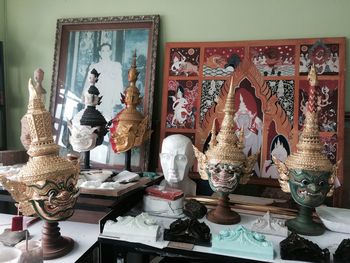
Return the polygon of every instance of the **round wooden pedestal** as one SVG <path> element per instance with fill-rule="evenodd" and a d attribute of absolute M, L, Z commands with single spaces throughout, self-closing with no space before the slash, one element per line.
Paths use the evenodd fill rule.
<path fill-rule="evenodd" d="M 42 238 L 43 256 L 44 260 L 55 259 L 53 258 L 58 258 L 67 254 L 73 249 L 74 245 L 74 241 L 70 238 L 61 236 L 60 232 L 60 228 L 58 226 L 58 222 L 49 222 L 45 221 L 42 232 Z"/>
<path fill-rule="evenodd" d="M 219 224 L 228 225 L 235 224 L 240 222 L 240 218 L 239 214 L 234 211 L 231 210 L 229 206 L 229 200 L 228 195 L 221 195 L 218 200 L 218 204 L 216 208 L 210 211 L 207 215 L 207 219 L 212 222 Z"/>

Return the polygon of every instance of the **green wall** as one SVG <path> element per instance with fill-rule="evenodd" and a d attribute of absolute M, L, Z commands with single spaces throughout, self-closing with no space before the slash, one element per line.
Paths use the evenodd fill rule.
<path fill-rule="evenodd" d="M 5 37 L 5 0 L 0 0 L 0 41 L 4 41 Z"/>
<path fill-rule="evenodd" d="M 104 16 L 143 15 L 144 14 L 160 14 L 161 18 L 160 39 L 160 45 L 155 96 L 155 106 L 158 113 L 154 117 L 159 121 L 159 114 L 162 77 L 162 70 L 164 55 L 164 43 L 172 41 L 222 41 L 274 39 L 345 36 L 350 39 L 350 0 L 344 0 L 243 0 L 222 0 L 218 1 L 206 0 L 135 0 L 131 1 L 109 0 L 0 0 L 0 6 L 5 1 L 5 19 L 6 45 L 7 103 L 9 148 L 13 149 L 22 147 L 19 140 L 20 132 L 20 119 L 26 110 L 27 100 L 27 81 L 32 75 L 35 68 L 40 67 L 45 70 L 44 88 L 50 89 L 54 51 L 56 24 L 57 18 Z M 346 110 L 350 111 L 350 92 L 346 92 Z M 347 43 L 347 63 L 350 55 L 349 45 Z M 347 83 L 350 83 L 349 70 L 346 71 Z M 0 38 L 4 33 L 0 25 Z"/>

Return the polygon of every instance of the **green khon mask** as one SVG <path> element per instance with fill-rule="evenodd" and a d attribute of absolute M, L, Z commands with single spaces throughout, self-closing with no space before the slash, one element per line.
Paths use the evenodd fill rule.
<path fill-rule="evenodd" d="M 304 170 L 300 169 L 291 169 L 289 175 L 289 184 L 292 196 L 295 201 L 300 205 L 309 207 L 313 208 L 321 205 L 324 201 L 331 187 L 329 183 L 329 179 L 331 175 L 331 172 L 313 171 Z"/>

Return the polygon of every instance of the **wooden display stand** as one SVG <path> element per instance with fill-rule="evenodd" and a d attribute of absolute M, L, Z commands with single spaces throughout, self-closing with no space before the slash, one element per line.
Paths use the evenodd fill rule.
<path fill-rule="evenodd" d="M 211 210 L 207 215 L 207 219 L 212 222 L 219 224 L 227 225 L 236 224 L 240 222 L 240 217 L 238 213 L 230 209 L 230 206 L 228 194 L 223 194 L 219 196 L 218 201 L 216 208 Z"/>
<path fill-rule="evenodd" d="M 74 242 L 71 238 L 67 237 L 61 236 L 60 232 L 60 228 L 58 226 L 58 222 L 49 222 L 45 221 L 42 232 L 42 238 L 43 258 L 46 260 L 58 258 L 63 256 L 67 254 L 72 250 L 74 246 Z"/>

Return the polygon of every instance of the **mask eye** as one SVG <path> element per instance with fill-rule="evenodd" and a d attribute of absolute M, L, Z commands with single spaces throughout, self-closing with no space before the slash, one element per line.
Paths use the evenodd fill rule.
<path fill-rule="evenodd" d="M 48 196 L 56 196 L 57 195 L 57 191 L 53 189 L 52 189 L 48 192 Z"/>
<path fill-rule="evenodd" d="M 70 184 L 67 189 L 69 192 L 73 192 L 74 188 L 74 185 L 72 184 Z"/>
<path fill-rule="evenodd" d="M 214 171 L 216 173 L 220 173 L 221 171 L 221 169 L 219 168 L 215 168 Z"/>
<path fill-rule="evenodd" d="M 222 169 L 221 168 L 219 165 L 216 165 L 213 170 L 215 174 L 216 173 L 220 173 Z"/>
<path fill-rule="evenodd" d="M 309 183 L 309 181 L 305 179 L 304 179 L 300 182 L 305 186 L 307 186 Z"/>

